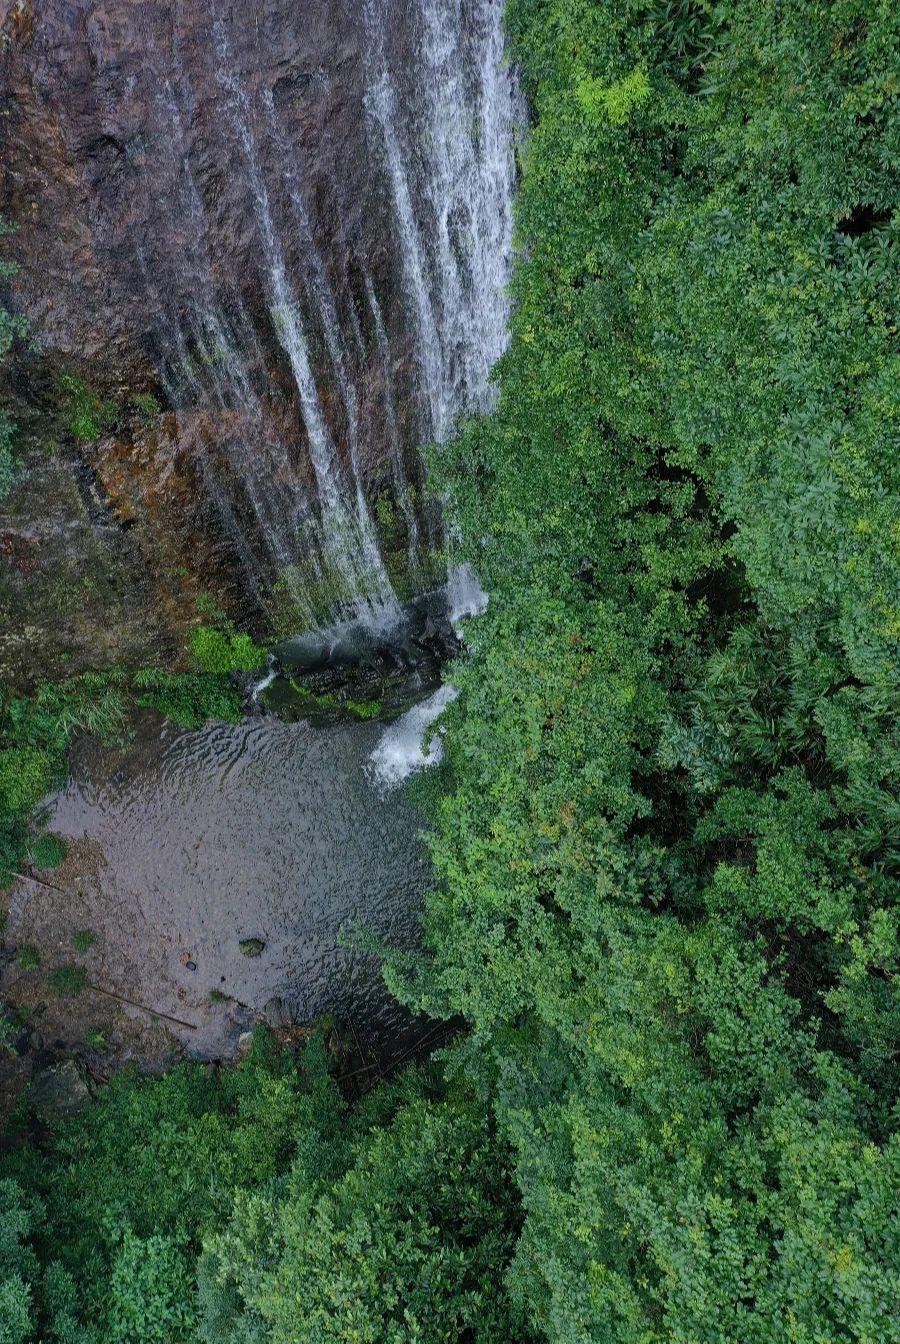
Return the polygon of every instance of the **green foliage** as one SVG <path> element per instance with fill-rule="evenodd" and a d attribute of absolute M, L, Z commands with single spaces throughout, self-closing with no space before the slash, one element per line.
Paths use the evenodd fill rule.
<path fill-rule="evenodd" d="M 222 675 L 198 673 L 171 673 L 154 669 L 145 669 L 135 674 L 133 681 L 136 692 L 136 703 L 143 708 L 154 708 L 180 726 L 190 729 L 198 729 L 211 719 L 237 723 L 241 717 L 241 695 Z"/>
<path fill-rule="evenodd" d="M 57 868 L 65 861 L 67 854 L 67 847 L 65 843 L 60 837 L 48 833 L 31 842 L 29 846 L 29 854 L 31 861 L 36 868 L 46 870 Z"/>
<path fill-rule="evenodd" d="M 19 964 L 22 969 L 26 971 L 32 971 L 37 969 L 40 965 L 40 956 L 37 949 L 29 944 L 21 948 L 19 954 Z"/>
<path fill-rule="evenodd" d="M 87 973 L 83 967 L 72 965 L 66 965 L 54 969 L 48 977 L 49 988 L 55 993 L 63 997 L 77 997 L 86 987 Z"/>
<path fill-rule="evenodd" d="M 120 741 L 124 735 L 128 701 L 121 673 L 90 674 L 59 683 L 40 685 L 31 698 L 6 698 L 0 701 L 0 886 L 6 885 L 29 849 L 36 866 L 53 866 L 65 858 L 65 845 L 54 836 L 46 836 L 30 842 L 28 833 L 30 816 L 41 800 L 64 780 L 69 740 L 75 732 L 97 733 L 106 742 Z"/>
<path fill-rule="evenodd" d="M 389 494 L 383 492 L 375 499 L 375 515 L 379 530 L 385 537 L 392 537 L 396 532 L 398 525 L 397 511 L 393 500 Z"/>
<path fill-rule="evenodd" d="M 137 393 L 132 396 L 131 400 L 134 407 L 143 421 L 149 423 L 158 417 L 162 411 L 161 405 L 157 398 L 151 393 Z"/>
<path fill-rule="evenodd" d="M 0 1183 L 0 1344 L 25 1344 L 33 1338 L 34 1321 L 32 1296 L 34 1282 L 39 1274 L 38 1259 L 28 1242 L 42 1216 L 42 1207 L 38 1201 L 27 1196 L 22 1188 L 14 1181 L 3 1179 Z"/>
<path fill-rule="evenodd" d="M 52 756 L 46 751 L 27 746 L 0 749 L 0 807 L 7 811 L 29 813 L 52 786 L 54 777 L 54 764 Z"/>
<path fill-rule="evenodd" d="M 106 744 L 117 744 L 124 740 L 126 720 L 129 704 L 124 674 L 114 671 L 106 673 L 90 673 L 58 683 L 49 683 L 38 687 L 33 714 L 36 722 L 40 721 L 42 730 L 63 748 L 72 735 L 79 732 L 96 735 Z"/>
<path fill-rule="evenodd" d="M 72 943 L 74 948 L 78 953 L 83 954 L 89 951 L 97 943 L 97 935 L 92 931 L 87 929 L 78 931 L 73 935 Z"/>
<path fill-rule="evenodd" d="M 194 1338 L 194 1318 L 191 1277 L 183 1246 L 175 1238 L 162 1236 L 138 1237 L 126 1226 L 114 1257 L 110 1279 L 110 1299 L 107 1316 L 106 1329 L 110 1338 L 120 1344 L 186 1344 Z"/>
<path fill-rule="evenodd" d="M 363 720 L 377 719 L 384 711 L 383 703 L 377 700 L 367 701 L 359 701 L 351 699 L 343 700 L 343 708 L 357 718 Z"/>
<path fill-rule="evenodd" d="M 197 595 L 196 602 L 196 607 L 199 614 L 207 618 L 216 625 L 227 619 L 224 612 L 220 609 L 217 601 L 211 593 L 202 592 Z"/>
<path fill-rule="evenodd" d="M 67 402 L 68 429 L 75 439 L 84 442 L 89 442 L 99 438 L 104 431 L 116 427 L 120 417 L 120 409 L 115 401 L 101 399 L 81 378 L 71 374 L 63 374 L 60 380 L 60 386 Z"/>
<path fill-rule="evenodd" d="M 396 1085 L 382 1089 L 373 1107 L 363 1107 L 341 1134 L 308 1135 L 285 1181 L 267 1191 L 243 1193 L 236 1201 L 229 1228 L 209 1241 L 200 1269 L 203 1341 L 228 1344 L 249 1339 L 296 1344 L 334 1344 L 349 1340 L 418 1340 L 425 1344 L 461 1339 L 507 1344 L 530 1337 L 511 1321 L 509 1303 L 496 1274 L 509 1259 L 517 1231 L 517 1213 L 505 1176 L 506 1155 L 487 1129 L 483 1110 L 464 1093 L 447 1100 L 436 1100 L 426 1077 L 412 1073 Z"/>
<path fill-rule="evenodd" d="M 529 1336 L 511 1331 L 505 1294 L 496 1277 L 514 1245 L 518 1215 L 503 1173 L 506 1155 L 467 1088 L 447 1094 L 438 1074 L 413 1071 L 349 1111 L 328 1075 L 324 1042 L 313 1039 L 300 1060 L 279 1052 L 260 1034 L 246 1062 L 213 1075 L 198 1065 L 179 1065 L 162 1079 L 117 1074 L 86 1112 L 56 1127 L 44 1151 L 23 1146 L 5 1155 L 0 1209 L 13 1211 L 0 1230 L 0 1283 L 11 1280 L 10 1298 L 26 1305 L 17 1342 L 61 1338 L 103 1344 L 214 1340 L 219 1344 L 241 1340 L 458 1339 L 509 1343 Z"/>
<path fill-rule="evenodd" d="M 384 711 L 384 704 L 379 700 L 359 701 L 334 692 L 316 692 L 291 677 L 290 686 L 301 706 L 317 711 L 349 714 L 356 718 L 364 721 L 379 717 Z"/>
<path fill-rule="evenodd" d="M 265 650 L 256 644 L 249 635 L 238 633 L 229 627 L 221 628 L 201 626 L 193 634 L 190 641 L 190 649 L 202 672 L 222 675 L 234 671 L 254 671 L 265 663 L 267 655 Z"/>

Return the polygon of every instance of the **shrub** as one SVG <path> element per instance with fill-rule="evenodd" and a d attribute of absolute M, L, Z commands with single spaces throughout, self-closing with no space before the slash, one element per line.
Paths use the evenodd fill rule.
<path fill-rule="evenodd" d="M 74 733 L 83 732 L 96 735 L 107 744 L 120 743 L 125 737 L 129 702 L 122 672 L 111 672 L 102 674 L 90 673 L 58 683 L 47 683 L 38 687 L 36 698 L 37 709 L 51 718 L 54 735 L 65 744 Z"/>
<path fill-rule="evenodd" d="M 59 383 L 65 396 L 68 408 L 68 429 L 75 439 L 87 443 L 98 438 L 104 430 L 114 428 L 119 420 L 120 410 L 114 401 L 100 399 L 82 379 L 72 374 L 64 374 Z"/>
<path fill-rule="evenodd" d="M 134 679 L 138 705 L 147 708 L 153 708 L 184 728 L 199 729 L 208 721 L 217 719 L 229 722 L 240 722 L 242 709 L 240 692 L 218 674 L 178 674 L 149 669 L 137 673 Z"/>
<path fill-rule="evenodd" d="M 266 651 L 256 644 L 249 635 L 236 633 L 229 629 L 221 629 L 202 625 L 193 634 L 190 641 L 190 649 L 202 672 L 221 675 L 234 671 L 254 671 L 266 663 Z"/>
<path fill-rule="evenodd" d="M 108 1337 L 120 1344 L 186 1344 L 195 1338 L 194 1327 L 193 1284 L 190 1266 L 184 1255 L 184 1246 L 175 1238 L 155 1235 L 140 1239 L 126 1226 L 115 1252 L 110 1275 L 110 1296 L 106 1326 Z"/>
<path fill-rule="evenodd" d="M 29 1242 L 40 1224 L 43 1211 L 40 1202 L 27 1194 L 17 1182 L 0 1179 L 0 1343 L 5 1344 L 25 1344 L 32 1339 L 35 1324 L 33 1286 L 39 1275 L 39 1262 Z"/>

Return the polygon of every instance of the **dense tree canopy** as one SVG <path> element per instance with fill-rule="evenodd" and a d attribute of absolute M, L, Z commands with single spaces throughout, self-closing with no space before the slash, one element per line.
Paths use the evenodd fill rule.
<path fill-rule="evenodd" d="M 216 1074 L 185 1064 L 158 1080 L 118 1075 L 88 1113 L 61 1126 L 41 1152 L 23 1145 L 9 1158 L 0 1187 L 0 1343 L 22 1344 L 35 1339 L 71 1344 L 257 1344 L 269 1341 L 449 1344 L 467 1338 L 482 1344 L 530 1344 L 531 1334 L 516 1329 L 503 1278 L 519 1229 L 518 1206 L 507 1168 L 507 1151 L 468 1087 L 446 1086 L 437 1070 L 411 1070 L 349 1109 L 331 1078 L 322 1037 L 315 1037 L 296 1061 L 259 1035 L 248 1061 Z"/>
<path fill-rule="evenodd" d="M 898 577 L 900 438 L 897 325 L 900 18 L 889 3 L 512 1 L 508 18 L 536 118 L 521 191 L 514 341 L 499 371 L 499 411 L 472 426 L 444 456 L 441 469 L 492 601 L 457 677 L 464 694 L 452 713 L 449 786 L 431 847 L 442 881 L 426 922 L 433 957 L 412 992 L 433 1013 L 464 1013 L 474 1030 L 458 1064 L 477 1075 L 515 1149 L 526 1220 L 510 1282 L 550 1340 L 883 1341 L 900 1338 L 897 1133 Z"/>

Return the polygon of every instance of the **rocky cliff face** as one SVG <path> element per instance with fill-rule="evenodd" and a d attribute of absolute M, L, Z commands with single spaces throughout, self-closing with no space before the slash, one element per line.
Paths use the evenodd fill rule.
<path fill-rule="evenodd" d="M 45 367 L 82 379 L 82 395 L 116 403 L 72 443 L 151 571 L 185 571 L 238 610 L 299 623 L 321 620 L 354 603 L 377 615 L 428 577 L 423 558 L 436 535 L 423 506 L 417 444 L 448 432 L 454 413 L 483 396 L 488 368 L 502 349 L 505 314 L 501 292 L 509 251 L 514 93 L 502 71 L 498 0 L 15 0 L 0 4 L 1 214 L 19 226 L 6 249 L 22 266 L 12 296 L 41 342 Z"/>

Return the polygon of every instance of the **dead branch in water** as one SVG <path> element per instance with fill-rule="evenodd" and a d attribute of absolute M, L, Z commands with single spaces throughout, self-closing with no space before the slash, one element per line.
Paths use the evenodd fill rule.
<path fill-rule="evenodd" d="M 101 987 L 91 982 L 85 982 L 86 988 L 103 995 L 143 1011 L 154 1017 L 168 1021 L 190 1030 L 197 1030 L 197 1026 L 159 1010 L 152 1009 L 146 1005 L 113 991 Z"/>
<path fill-rule="evenodd" d="M 12 876 L 17 879 L 32 883 L 48 890 L 62 894 L 67 894 L 63 889 L 27 874 L 12 871 Z"/>

